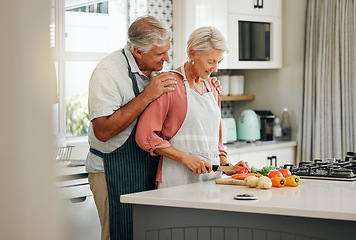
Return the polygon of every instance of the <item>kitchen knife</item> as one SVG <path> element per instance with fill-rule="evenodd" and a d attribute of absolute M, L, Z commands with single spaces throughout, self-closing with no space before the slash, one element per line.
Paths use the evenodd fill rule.
<path fill-rule="evenodd" d="M 240 166 L 226 166 L 212 165 L 212 169 L 215 173 L 216 171 L 231 172 L 236 172 L 246 169 L 246 167 Z"/>

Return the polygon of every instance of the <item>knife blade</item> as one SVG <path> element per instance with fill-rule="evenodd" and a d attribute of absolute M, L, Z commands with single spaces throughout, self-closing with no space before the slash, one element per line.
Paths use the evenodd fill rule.
<path fill-rule="evenodd" d="M 246 167 L 240 166 L 226 166 L 212 165 L 212 169 L 215 173 L 216 171 L 231 172 L 236 172 L 246 169 Z"/>

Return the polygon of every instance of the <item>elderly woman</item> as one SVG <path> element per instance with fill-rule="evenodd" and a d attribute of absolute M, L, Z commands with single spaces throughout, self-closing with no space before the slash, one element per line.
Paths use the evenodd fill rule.
<path fill-rule="evenodd" d="M 226 41 L 221 32 L 213 27 L 202 27 L 197 29 L 191 34 L 187 43 L 187 52 L 189 60 L 175 71 L 175 76 L 178 82 L 175 91 L 163 94 L 149 105 L 139 118 L 136 135 L 136 141 L 140 147 L 154 155 L 161 155 L 156 178 L 159 188 L 179 185 L 220 178 L 222 173 L 212 172 L 212 165 L 224 165 L 228 164 L 226 152 L 222 143 L 220 103 L 219 95 L 210 78 L 211 72 L 216 72 L 220 63 L 223 59 L 223 54 L 228 51 Z M 246 163 L 241 160 L 240 164 L 248 167 Z"/>

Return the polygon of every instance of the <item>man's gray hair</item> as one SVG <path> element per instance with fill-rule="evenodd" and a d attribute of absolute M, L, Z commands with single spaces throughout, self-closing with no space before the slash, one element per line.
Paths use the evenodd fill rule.
<path fill-rule="evenodd" d="M 187 46 L 186 50 L 189 58 L 189 54 L 190 50 L 195 50 L 198 56 L 202 53 L 213 49 L 218 50 L 225 52 L 228 52 L 227 42 L 221 31 L 214 27 L 210 26 L 205 26 L 197 29 L 191 33 L 187 42 Z"/>
<path fill-rule="evenodd" d="M 156 46 L 160 47 L 168 44 L 171 36 L 171 32 L 167 25 L 162 22 L 156 18 L 152 16 L 143 16 L 136 19 L 130 26 L 128 30 L 128 38 L 127 45 L 132 53 L 134 46 L 138 47 L 142 52 L 146 53 L 152 49 L 152 47 Z"/>

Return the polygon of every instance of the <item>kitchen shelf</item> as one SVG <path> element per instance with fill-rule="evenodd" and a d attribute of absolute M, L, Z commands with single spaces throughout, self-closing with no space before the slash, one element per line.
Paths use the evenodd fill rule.
<path fill-rule="evenodd" d="M 240 101 L 253 100 L 255 99 L 255 95 L 231 95 L 227 96 L 220 96 L 220 100 L 223 101 Z"/>

